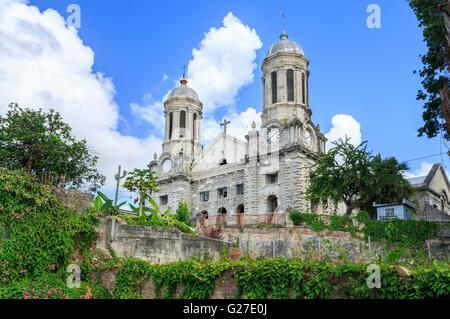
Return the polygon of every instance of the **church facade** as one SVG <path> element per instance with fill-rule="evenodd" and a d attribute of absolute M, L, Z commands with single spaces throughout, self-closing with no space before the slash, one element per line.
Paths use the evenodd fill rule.
<path fill-rule="evenodd" d="M 326 137 L 320 132 L 320 127 L 311 121 L 308 86 L 309 73 L 308 68 L 309 62 L 302 50 L 296 43 L 289 39 L 284 29 L 279 41 L 271 46 L 262 64 L 263 103 L 261 127 L 257 129 L 254 122 L 246 137 L 246 141 L 242 141 L 226 134 L 227 120 L 223 122 L 224 132 L 220 134 L 204 149 L 201 142 L 203 116 L 201 99 L 193 89 L 189 87 L 184 75 L 179 86 L 172 90 L 164 103 L 165 137 L 160 156 L 155 155 L 149 166 L 158 175 L 160 192 L 155 194 L 156 200 L 163 212 L 170 208 L 175 211 L 180 201 L 186 201 L 189 207 L 203 224 L 215 224 L 225 221 L 229 224 L 270 223 L 285 223 L 287 209 L 291 208 L 304 212 L 322 212 L 320 208 L 311 207 L 310 201 L 305 198 L 304 193 L 309 185 L 309 174 L 318 154 L 325 152 Z"/>

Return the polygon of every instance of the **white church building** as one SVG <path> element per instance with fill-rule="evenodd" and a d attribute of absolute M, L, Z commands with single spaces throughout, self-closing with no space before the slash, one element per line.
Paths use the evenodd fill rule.
<path fill-rule="evenodd" d="M 308 82 L 309 74 L 308 68 L 309 62 L 302 50 L 296 43 L 288 39 L 288 35 L 283 31 L 278 42 L 271 46 L 262 64 L 263 103 L 261 127 L 257 129 L 254 122 L 246 137 L 246 141 L 242 141 L 226 134 L 226 129 L 229 122 L 225 120 L 222 124 L 224 132 L 218 135 L 205 149 L 202 145 L 202 120 L 203 116 L 201 99 L 193 89 L 189 87 L 184 75 L 179 86 L 173 89 L 164 102 L 165 136 L 160 157 L 156 155 L 149 166 L 158 176 L 160 192 L 155 194 L 155 198 L 162 212 L 171 207 L 173 212 L 178 206 L 179 201 L 186 201 L 191 211 L 205 224 L 215 224 L 225 221 L 229 224 L 270 223 L 285 223 L 287 209 L 291 208 L 304 212 L 322 212 L 320 207 L 312 208 L 309 200 L 305 199 L 304 193 L 309 185 L 310 166 L 314 164 L 317 154 L 325 152 L 326 137 L 320 132 L 320 127 L 311 121 L 312 112 L 309 106 Z"/>

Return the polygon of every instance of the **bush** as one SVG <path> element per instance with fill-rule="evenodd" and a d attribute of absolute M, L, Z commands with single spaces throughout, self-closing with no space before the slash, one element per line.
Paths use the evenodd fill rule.
<path fill-rule="evenodd" d="M 0 169 L 0 234 L 7 238 L 1 239 L 0 254 L 1 271 L 0 276 L 0 286 L 12 286 L 17 283 L 26 280 L 31 281 L 38 277 L 54 275 L 62 280 L 67 277 L 66 268 L 73 261 L 72 257 L 77 249 L 83 256 L 87 255 L 91 244 L 98 236 L 95 226 L 98 220 L 93 214 L 89 213 L 82 215 L 68 209 L 56 200 L 48 187 L 40 184 L 33 183 L 23 171 L 12 171 L 5 169 Z"/>
<path fill-rule="evenodd" d="M 187 202 L 180 201 L 174 217 L 174 218 L 179 221 L 182 222 L 191 227 L 193 227 L 193 225 L 190 219 L 192 216 L 192 212 L 189 211 L 188 207 Z"/>

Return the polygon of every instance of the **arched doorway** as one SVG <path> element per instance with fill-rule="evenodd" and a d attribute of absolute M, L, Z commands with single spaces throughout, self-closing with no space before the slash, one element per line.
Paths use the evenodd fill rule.
<path fill-rule="evenodd" d="M 243 224 L 244 215 L 243 217 L 244 211 L 244 206 L 245 205 L 241 204 L 237 207 L 236 212 L 238 215 L 238 223 L 239 225 Z"/>
<path fill-rule="evenodd" d="M 277 213 L 278 209 L 278 200 L 276 196 L 274 195 L 270 195 L 267 199 L 267 212 L 268 214 L 267 223 L 271 223 L 273 215 Z"/>
<path fill-rule="evenodd" d="M 226 222 L 226 215 L 227 211 L 226 208 L 222 207 L 218 209 L 218 213 L 216 221 L 216 224 L 220 224 Z"/>
<path fill-rule="evenodd" d="M 202 227 L 207 226 L 208 214 L 209 213 L 205 210 L 204 210 L 200 213 L 201 217 L 201 225 Z"/>

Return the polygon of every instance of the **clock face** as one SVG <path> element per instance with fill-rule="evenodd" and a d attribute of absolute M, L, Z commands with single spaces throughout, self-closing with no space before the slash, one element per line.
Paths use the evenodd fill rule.
<path fill-rule="evenodd" d="M 267 140 L 268 144 L 274 144 L 274 145 L 278 144 L 279 140 L 279 129 L 277 128 L 272 128 L 268 130 L 267 136 Z"/>
<path fill-rule="evenodd" d="M 311 134 L 309 130 L 306 130 L 305 133 L 305 139 L 307 144 L 310 145 L 311 145 L 312 141 L 312 139 Z"/>
<path fill-rule="evenodd" d="M 163 171 L 166 173 L 168 173 L 172 167 L 172 161 L 170 159 L 166 159 L 168 160 L 165 160 L 162 166 Z"/>

